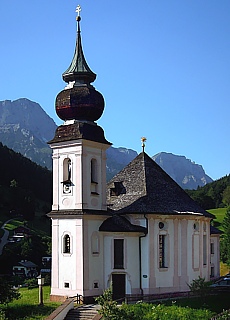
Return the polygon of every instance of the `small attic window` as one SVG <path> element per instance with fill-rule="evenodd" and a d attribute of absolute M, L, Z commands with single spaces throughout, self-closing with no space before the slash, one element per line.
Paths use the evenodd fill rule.
<path fill-rule="evenodd" d="M 126 194 L 126 189 L 123 184 L 123 181 L 119 181 L 121 182 L 114 182 L 114 188 L 110 188 L 110 196 L 119 196 L 121 194 Z"/>

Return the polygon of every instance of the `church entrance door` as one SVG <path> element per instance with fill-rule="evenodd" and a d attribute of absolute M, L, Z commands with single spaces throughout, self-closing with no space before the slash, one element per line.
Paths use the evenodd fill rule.
<path fill-rule="evenodd" d="M 125 274 L 112 274 L 112 280 L 113 296 L 113 300 L 115 300 L 120 299 L 125 297 L 125 290 L 126 284 L 125 286 L 126 278 Z"/>

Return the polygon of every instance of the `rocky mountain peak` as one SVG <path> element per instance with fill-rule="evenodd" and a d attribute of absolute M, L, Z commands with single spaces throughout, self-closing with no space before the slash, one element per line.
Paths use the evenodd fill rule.
<path fill-rule="evenodd" d="M 50 170 L 52 167 L 51 150 L 46 141 L 51 140 L 54 136 L 55 131 L 57 127 L 53 120 L 46 113 L 38 103 L 28 100 L 30 99 L 22 98 L 14 101 L 8 100 L 0 101 L 0 140 L 3 144 L 33 161 L 42 166 L 46 166 Z M 201 165 L 199 165 L 183 156 L 175 155 L 171 153 L 161 152 L 152 157 L 182 188 L 191 189 L 196 189 L 198 185 L 201 186 L 213 181 L 210 177 L 206 175 Z M 137 156 L 137 152 L 133 150 L 122 147 L 117 148 L 111 147 L 107 150 L 107 180 L 109 180 Z"/>
<path fill-rule="evenodd" d="M 203 186 L 213 181 L 205 172 L 202 166 L 189 159 L 184 156 L 174 154 L 165 152 L 162 152 L 157 154 L 152 157 L 155 162 L 160 165 L 162 169 L 168 173 L 182 188 L 187 189 L 197 189 L 198 186 Z"/>

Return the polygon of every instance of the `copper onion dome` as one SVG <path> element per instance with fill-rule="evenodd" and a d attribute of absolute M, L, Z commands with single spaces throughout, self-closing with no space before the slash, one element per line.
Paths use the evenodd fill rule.
<path fill-rule="evenodd" d="M 103 112 L 104 108 L 104 98 L 91 84 L 96 78 L 96 74 L 92 72 L 87 63 L 84 56 L 81 42 L 81 38 L 80 23 L 81 18 L 79 14 L 81 9 L 78 5 L 76 12 L 78 12 L 77 21 L 77 35 L 75 51 L 72 61 L 69 67 L 63 74 L 63 80 L 68 83 L 65 89 L 58 94 L 56 98 L 56 112 L 59 118 L 65 121 L 68 120 L 93 121 L 98 120 L 101 116 Z"/>

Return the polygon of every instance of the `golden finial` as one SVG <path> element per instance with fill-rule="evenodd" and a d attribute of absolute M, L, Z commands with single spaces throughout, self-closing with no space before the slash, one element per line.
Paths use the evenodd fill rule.
<path fill-rule="evenodd" d="M 75 11 L 77 14 L 76 20 L 79 21 L 81 20 L 80 14 L 81 10 L 81 6 L 79 4 L 76 8 L 76 11 Z"/>
<path fill-rule="evenodd" d="M 145 143 L 147 139 L 146 137 L 141 137 L 142 145 L 143 152 L 144 152 L 145 144 Z"/>

